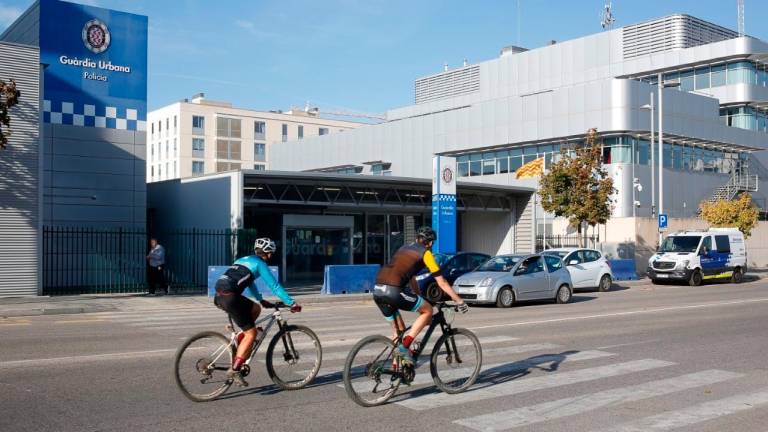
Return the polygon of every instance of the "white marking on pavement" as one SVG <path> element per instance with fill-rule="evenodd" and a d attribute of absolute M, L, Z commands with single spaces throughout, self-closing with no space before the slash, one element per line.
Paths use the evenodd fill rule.
<path fill-rule="evenodd" d="M 517 322 L 481 326 L 469 327 L 470 330 L 476 330 L 493 328 L 518 326 L 574 321 L 592 319 L 610 317 L 639 315 L 663 312 L 684 310 L 708 308 L 723 306 L 764 302 L 768 302 L 768 298 L 761 298 L 759 299 L 751 299 L 721 302 L 706 303 L 693 305 L 675 306 L 627 311 L 611 313 L 549 319 Z"/>
<path fill-rule="evenodd" d="M 490 431 L 505 430 L 551 420 L 580 414 L 629 402 L 633 402 L 669 394 L 702 386 L 709 385 L 741 377 L 742 374 L 718 370 L 708 370 L 700 372 L 614 389 L 557 400 L 511 410 L 503 411 L 457 420 L 453 422 L 477 431 Z"/>
<path fill-rule="evenodd" d="M 486 357 L 492 355 L 513 354 L 559 348 L 559 345 L 544 343 L 541 344 L 531 344 L 497 348 L 486 348 L 482 349 L 483 356 Z M 348 352 L 344 351 L 334 352 L 323 355 L 323 360 L 333 360 L 346 359 Z M 472 343 L 468 340 L 461 340 L 456 342 L 457 346 L 467 346 Z M 369 349 L 360 352 L 364 354 L 377 354 L 379 350 Z M 432 353 L 426 352 L 428 353 L 422 353 L 422 358 L 429 356 Z M 481 343 L 492 343 L 486 340 Z"/>
<path fill-rule="evenodd" d="M 0 369 L 8 369 L 31 366 L 37 367 L 42 366 L 56 366 L 68 363 L 76 363 L 90 361 L 95 361 L 116 360 L 134 358 L 141 358 L 153 356 L 164 356 L 176 352 L 176 349 L 160 349 L 154 350 L 129 352 L 73 356 L 39 359 L 32 359 L 8 361 L 0 362 Z"/>
<path fill-rule="evenodd" d="M 742 411 L 753 409 L 759 406 L 768 404 L 768 389 L 756 393 L 742 394 L 718 400 L 706 402 L 682 409 L 663 413 L 618 425 L 614 427 L 603 429 L 602 432 L 643 432 L 666 431 L 700 423 Z"/>
<path fill-rule="evenodd" d="M 568 372 L 562 372 L 525 379 L 507 381 L 499 383 L 489 382 L 475 385 L 475 391 L 471 388 L 463 393 L 450 395 L 442 393 L 434 393 L 402 400 L 396 403 L 415 410 L 425 410 L 433 408 L 456 405 L 505 396 L 509 396 L 526 392 L 551 388 L 612 377 L 674 365 L 676 363 L 652 359 L 639 360 L 584 369 Z"/>

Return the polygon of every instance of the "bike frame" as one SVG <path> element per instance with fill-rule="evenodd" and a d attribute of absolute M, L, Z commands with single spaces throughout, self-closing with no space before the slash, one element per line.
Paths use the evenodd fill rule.
<path fill-rule="evenodd" d="M 427 345 L 430 338 L 435 329 L 439 326 L 443 334 L 446 334 L 451 329 L 451 325 L 446 322 L 443 308 L 447 306 L 441 303 L 438 306 L 438 312 L 434 314 L 425 334 L 421 340 L 417 349 L 413 351 L 414 361 L 417 362 L 424 349 Z M 449 341 L 451 345 L 447 347 L 449 354 L 452 353 L 456 356 L 456 360 L 460 363 L 461 359 L 459 358 L 454 339 L 450 337 Z M 398 344 L 402 342 L 403 336 L 411 328 L 407 326 L 405 330 L 398 332 Z"/>
<path fill-rule="evenodd" d="M 249 366 L 256 353 L 266 338 L 269 331 L 276 322 L 279 330 L 282 330 L 286 324 L 279 309 L 276 309 L 274 312 L 255 321 L 256 326 L 267 321 L 269 321 L 265 326 L 261 334 L 261 338 L 256 341 L 247 360 L 244 363 Z M 235 331 L 235 326 L 230 316 L 228 315 L 229 324 L 228 328 L 231 332 L 229 344 L 223 346 L 214 351 L 212 363 L 217 362 L 221 356 L 225 353 L 230 346 L 237 348 L 237 336 L 239 332 Z M 283 342 L 286 349 L 292 353 L 296 353 L 291 338 L 283 338 Z"/>

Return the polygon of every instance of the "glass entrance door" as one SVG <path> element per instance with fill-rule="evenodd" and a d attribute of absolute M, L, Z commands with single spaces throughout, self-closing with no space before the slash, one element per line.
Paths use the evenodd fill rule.
<path fill-rule="evenodd" d="M 325 265 L 339 265 L 350 264 L 350 230 L 345 228 L 286 228 L 286 235 L 285 255 L 286 263 L 286 273 L 288 281 L 292 283 L 322 283 Z"/>

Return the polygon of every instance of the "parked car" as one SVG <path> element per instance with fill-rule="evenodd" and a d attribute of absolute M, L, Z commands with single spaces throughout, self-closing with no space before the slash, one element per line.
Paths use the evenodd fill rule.
<path fill-rule="evenodd" d="M 610 265 L 601 252 L 593 249 L 575 248 L 561 248 L 547 250 L 541 253 L 556 255 L 562 259 L 566 266 L 566 268 L 570 274 L 574 289 L 580 289 L 584 288 L 593 289 L 597 289 L 604 292 L 611 289 L 613 278 L 613 274 Z"/>
<path fill-rule="evenodd" d="M 454 288 L 465 301 L 473 303 L 494 303 L 499 307 L 509 307 L 518 301 L 531 300 L 552 299 L 559 303 L 569 303 L 572 297 L 572 284 L 569 272 L 565 269 L 562 261 L 558 256 L 551 254 L 537 254 L 533 255 L 502 255 L 491 258 L 475 270 L 458 278 L 454 284 Z"/>
<path fill-rule="evenodd" d="M 669 280 L 685 281 L 692 286 L 699 286 L 704 280 L 717 279 L 724 279 L 729 280 L 733 283 L 740 283 L 743 279 L 743 275 L 747 268 L 745 244 L 743 234 L 736 228 L 713 228 L 707 231 L 685 231 L 673 233 L 666 237 L 657 252 L 649 259 L 647 273 L 653 284 Z"/>
<path fill-rule="evenodd" d="M 435 254 L 435 258 L 438 264 L 441 268 L 441 272 L 449 284 L 453 284 L 457 278 L 473 270 L 490 258 L 487 254 L 468 252 L 460 252 L 456 254 Z M 425 269 L 415 277 L 423 297 L 427 300 L 433 303 L 444 298 L 444 294 L 435 281 L 433 276 Z"/>

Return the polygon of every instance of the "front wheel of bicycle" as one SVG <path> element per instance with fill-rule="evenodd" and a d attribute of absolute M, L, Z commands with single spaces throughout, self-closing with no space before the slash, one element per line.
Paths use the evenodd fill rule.
<path fill-rule="evenodd" d="M 462 392 L 474 384 L 479 375 L 482 364 L 482 350 L 478 338 L 471 331 L 461 328 L 451 329 L 440 337 L 432 351 L 430 363 L 430 371 L 436 386 L 446 393 L 453 394 Z"/>
<path fill-rule="evenodd" d="M 402 379 L 400 374 L 395 372 L 394 365 L 393 351 L 395 347 L 392 340 L 382 335 L 374 335 L 362 338 L 352 349 L 346 359 L 343 371 L 343 382 L 348 396 L 356 403 L 364 407 L 376 406 L 384 403 L 392 397 L 398 388 Z"/>
<path fill-rule="evenodd" d="M 235 351 L 233 346 L 225 336 L 216 332 L 208 331 L 196 334 L 184 342 L 175 355 L 174 370 L 175 381 L 181 392 L 192 401 L 201 402 L 213 400 L 225 392 L 231 385 L 233 381 L 226 376 L 227 371 L 231 366 Z"/>
<path fill-rule="evenodd" d="M 285 390 L 294 390 L 303 388 L 314 380 L 320 368 L 322 360 L 322 349 L 319 339 L 313 331 L 307 327 L 299 325 L 287 325 L 272 338 L 268 347 L 266 357 L 266 366 L 268 374 L 276 385 Z"/>

